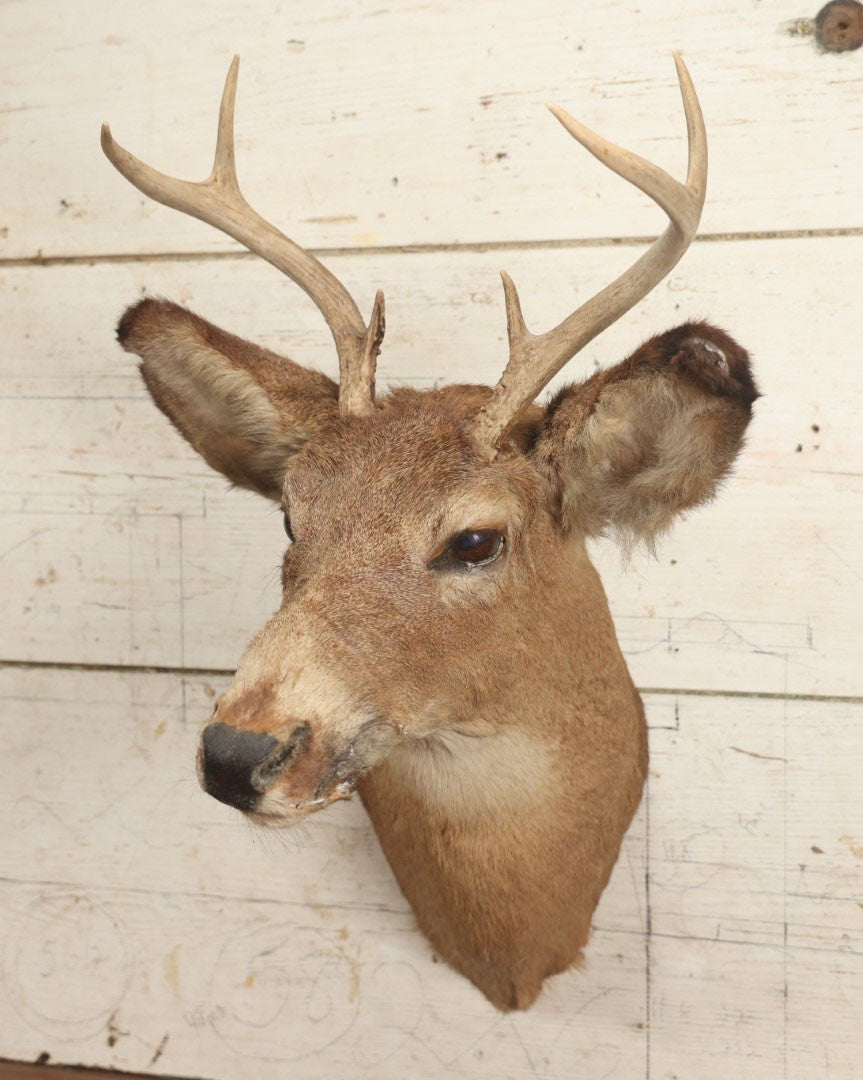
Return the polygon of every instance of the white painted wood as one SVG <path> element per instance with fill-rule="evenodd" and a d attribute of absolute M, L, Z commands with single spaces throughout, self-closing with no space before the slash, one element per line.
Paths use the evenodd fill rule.
<path fill-rule="evenodd" d="M 677 697 L 675 727 L 652 732 L 648 854 L 651 906 L 651 1014 L 653 1076 L 851 1077 L 860 1069 L 858 997 L 863 973 L 863 806 L 859 789 L 860 707 L 827 703 Z M 649 698 L 654 713 L 661 701 Z"/>
<path fill-rule="evenodd" d="M 223 5 L 152 0 L 145 5 L 93 0 L 85 4 L 30 0 L 2 5 L 4 74 L 0 140 L 4 166 L 0 256 L 223 250 L 230 245 L 205 226 L 148 203 L 115 174 L 98 150 L 98 126 L 107 119 L 121 142 L 157 166 L 196 180 L 209 169 L 219 92 L 232 52 L 243 54 L 238 117 L 240 176 L 254 204 L 310 247 L 331 247 L 652 234 L 662 222 L 650 202 L 607 174 L 568 138 L 542 108 L 544 101 L 558 101 L 591 126 L 680 173 L 685 157 L 683 122 L 670 54 L 677 47 L 686 55 L 703 102 L 711 140 L 711 182 L 703 229 L 722 232 L 861 226 L 859 54 L 827 55 L 789 26 L 819 6 L 691 0 L 685 6 L 617 1 L 576 5 L 560 0 L 380 5 L 378 0 L 332 0 L 286 5 L 270 0 Z"/>
<path fill-rule="evenodd" d="M 47 1049 L 53 1060 L 213 1078 L 353 1077 L 621 1077 L 677 1075 L 704 1078 L 853 1077 L 862 1047 L 857 1005 L 863 984 L 863 818 L 856 776 L 837 777 L 836 761 L 861 759 L 863 706 L 680 695 L 648 696 L 652 759 L 649 791 L 599 910 L 585 970 L 556 978 L 529 1013 L 503 1018 L 462 979 L 433 959 L 357 805 L 330 808 L 296 834 L 263 833 L 242 827 L 232 812 L 202 795 L 193 778 L 194 737 L 220 683 L 189 677 L 0 669 L 0 815 L 0 925 L 4 932 L 0 990 L 0 1045 L 4 1054 L 28 1060 Z"/>
<path fill-rule="evenodd" d="M 278 602 L 278 566 L 284 543 L 278 512 L 253 496 L 226 491 L 149 402 L 132 362 L 111 340 L 115 317 L 144 288 L 181 299 L 228 327 L 334 373 L 333 347 L 315 309 L 266 267 L 251 260 L 5 268 L 0 281 L 0 312 L 7 338 L 0 388 L 8 420 L 0 434 L 4 466 L 0 503 L 8 617 L 0 628 L 0 655 L 22 659 L 231 668 L 246 642 Z M 856 360 L 860 238 L 697 243 L 673 277 L 635 313 L 606 333 L 563 373 L 568 379 L 622 357 L 645 336 L 688 317 L 709 314 L 751 348 L 763 394 L 741 464 L 716 503 L 690 516 L 661 546 L 658 561 L 637 554 L 626 568 L 611 545 L 596 548 L 625 650 L 640 686 L 757 690 L 774 693 L 861 694 L 859 651 L 863 597 L 859 544 L 863 519 L 863 456 L 860 445 L 863 374 Z M 521 284 L 530 323 L 549 326 L 574 300 L 597 289 L 635 254 L 629 247 L 567 250 L 349 256 L 329 260 L 360 294 L 370 296 L 379 283 L 390 289 L 387 344 L 381 360 L 382 381 L 426 385 L 437 380 L 494 381 L 504 363 L 503 316 L 496 271 L 504 261 Z"/>

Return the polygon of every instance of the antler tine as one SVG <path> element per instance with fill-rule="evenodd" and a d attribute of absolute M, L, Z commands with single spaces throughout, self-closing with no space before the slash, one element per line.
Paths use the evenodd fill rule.
<path fill-rule="evenodd" d="M 228 72 L 221 102 L 214 164 L 210 177 L 202 183 L 183 181 L 155 170 L 115 142 L 106 123 L 102 125 L 101 140 L 102 150 L 121 174 L 149 198 L 220 229 L 287 275 L 309 295 L 323 315 L 333 335 L 340 363 L 340 412 L 345 413 L 365 413 L 373 410 L 375 366 L 385 328 L 383 293 L 377 292 L 369 325 L 365 325 L 357 305 L 342 283 L 311 254 L 295 243 L 259 215 L 242 196 L 236 175 L 233 125 L 239 58 L 235 55 Z"/>
<path fill-rule="evenodd" d="M 215 186 L 231 189 L 234 194 L 242 198 L 236 173 L 234 127 L 235 106 L 239 64 L 239 55 L 235 54 L 231 62 L 223 90 L 219 111 L 216 146 L 213 167 L 209 181 Z"/>
<path fill-rule="evenodd" d="M 474 420 L 473 431 L 476 441 L 494 455 L 523 409 L 529 405 L 561 367 L 589 342 L 647 295 L 675 266 L 696 235 L 706 192 L 707 160 L 706 135 L 700 106 L 690 76 L 678 53 L 674 55 L 687 124 L 689 151 L 687 181 L 682 185 L 656 165 L 612 143 L 580 124 L 561 108 L 549 105 L 550 111 L 575 139 L 608 167 L 643 191 L 665 211 L 671 221 L 664 232 L 630 268 L 551 330 L 539 335 L 529 332 L 524 321 L 517 290 L 509 275 L 502 271 L 510 354 L 508 364 L 490 399 Z"/>

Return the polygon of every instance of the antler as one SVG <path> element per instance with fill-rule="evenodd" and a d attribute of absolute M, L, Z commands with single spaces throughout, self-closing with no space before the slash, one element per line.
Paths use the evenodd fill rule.
<path fill-rule="evenodd" d="M 235 163 L 233 125 L 239 57 L 235 55 L 229 69 L 220 106 L 216 152 L 211 176 L 202 183 L 187 182 L 162 174 L 135 157 L 115 142 L 106 123 L 101 128 L 101 149 L 121 174 L 148 197 L 218 228 L 282 271 L 306 292 L 321 311 L 333 335 L 339 357 L 340 373 L 339 405 L 341 413 L 365 413 L 373 410 L 375 366 L 385 329 L 384 300 L 381 290 L 376 295 L 369 325 L 365 326 L 357 305 L 340 281 L 310 254 L 258 215 L 243 197 L 238 184 Z"/>
<path fill-rule="evenodd" d="M 650 248 L 628 270 L 548 332 L 536 336 L 527 329 L 514 283 L 506 272 L 502 272 L 506 309 L 510 356 L 507 366 L 488 403 L 477 415 L 472 424 L 475 440 L 493 455 L 524 408 L 531 403 L 546 384 L 578 351 L 647 295 L 676 265 L 696 235 L 706 192 L 707 158 L 706 136 L 701 110 L 691 79 L 680 55 L 674 55 L 688 129 L 689 157 L 686 185 L 678 182 L 654 164 L 603 139 L 556 106 L 548 106 L 567 131 L 603 163 L 651 197 L 667 214 L 671 223 Z"/>

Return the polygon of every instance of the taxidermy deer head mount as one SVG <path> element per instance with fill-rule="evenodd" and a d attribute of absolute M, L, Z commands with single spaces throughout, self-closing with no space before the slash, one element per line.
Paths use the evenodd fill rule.
<path fill-rule="evenodd" d="M 399 883 L 434 948 L 502 1010 L 530 1006 L 546 977 L 579 961 L 592 917 L 641 794 L 648 759 L 643 709 L 618 647 L 603 588 L 586 552 L 585 539 L 605 533 L 652 543 L 679 513 L 712 497 L 740 448 L 756 394 L 747 353 L 726 334 L 705 323 L 688 323 L 651 339 L 624 361 L 563 390 L 543 407 L 534 398 L 567 361 L 649 292 L 678 262 L 695 235 L 706 191 L 706 137 L 697 97 L 683 62 L 675 57 L 690 141 L 686 184 L 593 133 L 556 106 L 551 111 L 571 135 L 606 165 L 650 196 L 671 219 L 665 233 L 620 277 L 545 334 L 527 330 L 513 281 L 503 273 L 510 356 L 498 386 L 455 385 L 424 391 L 403 388 L 375 398 L 375 364 L 384 334 L 384 297 L 378 291 L 367 325 L 347 290 L 319 261 L 256 214 L 240 193 L 234 165 L 233 118 L 238 62 L 231 65 L 222 99 L 214 171 L 204 184 L 183 182 L 157 172 L 119 146 L 104 126 L 101 147 L 118 170 L 148 197 L 214 225 L 281 270 L 315 300 L 333 334 L 340 364 L 340 383 L 230 334 L 174 303 L 147 298 L 124 313 L 117 332 L 122 347 L 141 356 L 141 373 L 156 404 L 206 461 L 230 480 L 281 504 L 289 543 L 282 565 L 282 605 L 251 642 L 201 737 L 197 766 L 204 790 L 263 826 L 285 826 L 358 790 Z"/>

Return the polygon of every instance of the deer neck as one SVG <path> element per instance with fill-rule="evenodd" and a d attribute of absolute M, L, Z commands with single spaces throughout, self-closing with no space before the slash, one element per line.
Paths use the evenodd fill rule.
<path fill-rule="evenodd" d="M 576 963 L 589 934 L 591 917 L 617 857 L 621 840 L 640 799 L 647 764 L 644 714 L 616 642 L 607 604 L 594 569 L 581 565 L 577 590 L 556 591 L 568 606 L 540 608 L 546 625 L 535 653 L 496 700 L 481 703 L 475 728 L 440 730 L 395 750 L 361 782 L 360 792 L 392 870 L 435 952 L 471 980 L 501 1009 L 524 1008 L 534 1000 L 545 978 Z M 582 615 L 573 618 L 570 608 L 577 603 Z"/>

